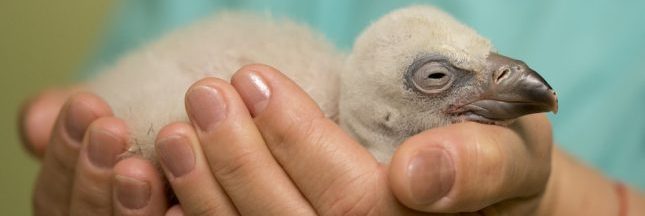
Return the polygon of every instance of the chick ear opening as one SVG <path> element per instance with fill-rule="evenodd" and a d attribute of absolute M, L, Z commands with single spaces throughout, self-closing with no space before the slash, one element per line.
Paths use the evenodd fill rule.
<path fill-rule="evenodd" d="M 386 108 L 378 114 L 379 117 L 378 124 L 383 131 L 387 131 L 389 133 L 396 133 L 397 130 L 398 132 L 399 126 L 396 122 L 398 122 L 400 116 L 396 111 L 391 108 L 382 107 L 382 108 Z"/>

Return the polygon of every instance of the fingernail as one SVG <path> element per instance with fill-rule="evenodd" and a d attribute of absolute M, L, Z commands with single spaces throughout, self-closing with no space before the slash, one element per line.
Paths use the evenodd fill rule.
<path fill-rule="evenodd" d="M 204 85 L 193 88 L 187 95 L 188 112 L 190 113 L 193 121 L 195 121 L 199 128 L 203 131 L 208 131 L 213 126 L 225 118 L 226 105 L 219 91 L 213 87 Z"/>
<path fill-rule="evenodd" d="M 148 204 L 151 195 L 150 186 L 146 181 L 142 181 L 134 178 L 123 176 L 118 175 L 115 177 L 116 181 L 116 194 L 117 198 L 121 205 L 129 209 L 139 209 L 144 207 Z"/>
<path fill-rule="evenodd" d="M 259 75 L 254 72 L 250 72 L 247 76 L 240 80 L 238 84 L 238 91 L 242 97 L 245 103 L 249 109 L 252 115 L 255 116 L 262 112 L 268 104 L 269 98 L 271 94 L 270 90 L 264 79 Z"/>
<path fill-rule="evenodd" d="M 124 152 L 124 144 L 122 140 L 115 136 L 111 133 L 107 131 L 98 129 L 94 129 L 90 131 L 89 138 L 89 143 L 87 151 L 90 162 L 94 165 L 101 168 L 109 168 L 113 167 L 116 162 L 119 155 Z"/>
<path fill-rule="evenodd" d="M 427 204 L 433 203 L 446 195 L 450 190 L 454 182 L 454 166 L 451 158 L 444 150 L 438 149 L 422 149 L 410 160 L 407 172 L 412 196 L 418 203 Z"/>
<path fill-rule="evenodd" d="M 160 158 L 163 165 L 171 172 L 174 177 L 179 177 L 189 172 L 193 169 L 195 163 L 195 159 L 193 151 L 191 147 L 188 139 L 183 136 L 178 135 L 174 135 L 161 139 L 156 146 L 158 154 Z"/>
<path fill-rule="evenodd" d="M 78 101 L 72 101 L 69 105 L 66 113 L 65 124 L 65 128 L 70 138 L 78 143 L 80 143 L 85 132 L 92 121 L 96 118 L 95 114 L 88 110 Z"/>

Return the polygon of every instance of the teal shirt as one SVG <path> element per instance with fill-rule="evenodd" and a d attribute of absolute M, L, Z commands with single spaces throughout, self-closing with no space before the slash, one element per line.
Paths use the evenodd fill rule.
<path fill-rule="evenodd" d="M 530 1 L 495 0 L 491 1 L 427 1 L 451 13 L 461 21 L 471 26 L 493 42 L 500 53 L 525 61 L 534 69 L 542 74 L 558 92 L 560 109 L 558 115 L 550 115 L 554 128 L 555 140 L 562 148 L 613 177 L 645 189 L 645 100 L 645 17 L 642 10 L 645 6 L 645 1 L 554 0 Z M 322 32 L 333 42 L 345 50 L 349 50 L 356 35 L 372 21 L 394 9 L 423 1 L 356 0 L 321 0 L 317 1 L 285 0 L 262 1 L 258 0 L 122 0 L 105 36 L 105 42 L 91 66 L 108 65 L 125 52 L 158 37 L 162 34 L 220 10 L 231 9 L 251 10 L 281 16 L 286 16 L 305 23 Z"/>

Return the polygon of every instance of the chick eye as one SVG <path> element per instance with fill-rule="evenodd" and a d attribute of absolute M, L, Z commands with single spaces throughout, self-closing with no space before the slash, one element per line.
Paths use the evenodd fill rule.
<path fill-rule="evenodd" d="M 431 62 L 424 65 L 415 71 L 412 80 L 416 88 L 421 91 L 425 93 L 437 93 L 443 91 L 449 87 L 453 80 L 453 73 L 447 68 L 443 65 L 439 63 L 435 62 Z"/>

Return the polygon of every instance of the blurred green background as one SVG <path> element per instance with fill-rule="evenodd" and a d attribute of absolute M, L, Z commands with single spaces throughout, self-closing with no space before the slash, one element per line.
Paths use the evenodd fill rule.
<path fill-rule="evenodd" d="M 48 1 L 27 0 L 15 1 L 0 1 L 0 134 L 2 140 L 0 147 L 0 203 L 1 215 L 31 215 L 31 189 L 38 170 L 38 162 L 24 151 L 19 140 L 17 122 L 17 114 L 23 100 L 44 88 L 63 85 L 74 81 L 82 65 L 93 51 L 104 27 L 105 18 L 113 3 L 109 0 L 94 0 L 90 1 L 78 0 Z"/>

